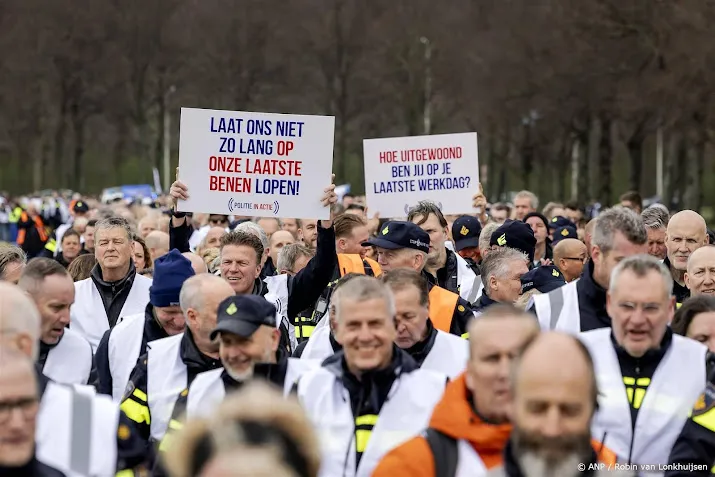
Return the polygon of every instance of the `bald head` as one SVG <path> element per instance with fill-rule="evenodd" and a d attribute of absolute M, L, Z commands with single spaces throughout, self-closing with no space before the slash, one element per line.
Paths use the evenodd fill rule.
<path fill-rule="evenodd" d="M 170 245 L 170 238 L 168 234 L 164 232 L 155 230 L 151 232 L 146 236 L 145 241 L 146 244 L 153 262 L 155 262 L 160 257 L 168 253 Z"/>
<path fill-rule="evenodd" d="M 665 243 L 667 250 L 667 257 L 672 268 L 681 273 L 685 272 L 687 268 L 687 263 L 690 256 L 694 251 L 703 246 L 708 244 L 707 226 L 705 220 L 697 213 L 691 210 L 684 210 L 673 215 L 670 219 L 668 223 L 666 232 Z M 680 277 L 673 276 L 676 280 Z"/>
<path fill-rule="evenodd" d="M 16 285 L 5 282 L 0 282 L 0 327 L 0 342 L 21 352 L 30 358 L 35 359 L 38 353 L 38 343 L 40 336 L 41 318 L 34 302 L 23 290 Z"/>
<path fill-rule="evenodd" d="M 588 256 L 586 244 L 577 239 L 570 238 L 559 241 L 553 250 L 553 262 L 564 275 L 567 282 L 573 281 L 579 277 L 582 271 L 585 260 Z"/>
<path fill-rule="evenodd" d="M 204 273 L 208 273 L 208 269 L 206 264 L 202 258 L 196 254 L 190 252 L 186 252 L 181 254 L 189 260 L 194 271 L 196 275 Z"/>
<path fill-rule="evenodd" d="M 687 263 L 687 270 L 684 276 L 684 281 L 692 296 L 705 295 L 715 296 L 715 246 L 711 245 L 706 245 L 694 251 L 690 256 Z"/>

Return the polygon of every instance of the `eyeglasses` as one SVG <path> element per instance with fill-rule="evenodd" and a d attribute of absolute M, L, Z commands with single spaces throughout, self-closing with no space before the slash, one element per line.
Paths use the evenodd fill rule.
<path fill-rule="evenodd" d="M 212 224 L 222 224 L 227 222 L 227 219 L 211 219 L 208 221 Z"/>
<path fill-rule="evenodd" d="M 577 261 L 584 262 L 586 261 L 588 257 L 561 257 L 568 260 L 572 260 Z"/>
<path fill-rule="evenodd" d="M 10 419 L 14 410 L 19 409 L 24 420 L 28 420 L 34 417 L 38 409 L 38 399 L 34 397 L 30 397 L 11 401 L 0 402 L 0 425 L 7 423 Z"/>

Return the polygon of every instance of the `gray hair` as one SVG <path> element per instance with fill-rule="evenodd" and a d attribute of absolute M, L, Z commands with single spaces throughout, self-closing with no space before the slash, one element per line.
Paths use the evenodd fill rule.
<path fill-rule="evenodd" d="M 6 244 L 0 244 L 0 282 L 4 279 L 6 271 L 9 265 L 16 263 L 24 264 L 28 261 L 25 253 L 21 248 L 14 245 Z"/>
<path fill-rule="evenodd" d="M 479 241 L 479 250 L 485 250 L 490 248 L 490 242 L 492 234 L 499 228 L 501 224 L 493 222 L 490 222 L 484 226 L 480 234 Z"/>
<path fill-rule="evenodd" d="M 32 357 L 35 362 L 39 354 L 39 345 L 41 321 L 40 314 L 33 300 L 19 287 L 13 284 L 4 282 L 0 282 L 0 294 L 3 298 L 0 301 L 0 334 L 20 333 L 27 334 L 33 343 Z"/>
<path fill-rule="evenodd" d="M 611 274 L 608 293 L 613 294 L 617 288 L 618 279 L 623 272 L 628 270 L 634 273 L 639 278 L 645 277 L 648 273 L 654 271 L 660 274 L 662 281 L 665 296 L 669 297 L 672 295 L 673 281 L 670 271 L 665 267 L 659 259 L 650 255 L 642 254 L 626 258 L 619 263 L 613 270 Z"/>
<path fill-rule="evenodd" d="M 101 230 L 113 229 L 114 228 L 119 228 L 124 230 L 127 236 L 127 240 L 131 241 L 133 236 L 132 229 L 129 223 L 126 219 L 122 217 L 113 216 L 105 219 L 98 220 L 95 227 L 95 241 L 98 242 L 98 238 Z"/>
<path fill-rule="evenodd" d="M 314 252 L 303 244 L 299 243 L 287 244 L 280 250 L 276 266 L 279 271 L 285 270 L 292 271 L 298 258 L 303 257 L 314 257 Z"/>
<path fill-rule="evenodd" d="M 263 246 L 264 250 L 269 248 L 270 245 L 268 237 L 264 230 L 260 227 L 257 223 L 248 221 L 250 222 L 244 222 L 238 225 L 233 231 L 248 233 L 255 235 L 259 238 Z"/>
<path fill-rule="evenodd" d="M 647 232 L 643 220 L 640 215 L 628 208 L 622 207 L 614 207 L 604 212 L 597 217 L 592 237 L 592 244 L 598 246 L 603 253 L 610 251 L 613 247 L 613 243 L 616 232 L 623 234 L 628 241 L 634 244 L 642 245 L 647 243 Z"/>
<path fill-rule="evenodd" d="M 43 282 L 47 277 L 57 275 L 71 278 L 68 271 L 58 262 L 53 259 L 43 257 L 39 257 L 30 261 L 24 269 L 19 281 L 18 286 L 30 295 L 35 296 L 43 289 Z"/>
<path fill-rule="evenodd" d="M 538 209 L 539 202 L 538 198 L 533 192 L 526 190 L 522 190 L 515 195 L 514 200 L 518 198 L 526 198 L 530 200 L 531 206 L 534 210 Z"/>
<path fill-rule="evenodd" d="M 348 300 L 360 303 L 368 300 L 377 299 L 383 300 L 387 304 L 388 314 L 393 318 L 396 314 L 396 307 L 393 293 L 389 287 L 382 283 L 379 279 L 368 276 L 359 276 L 351 279 L 334 291 L 331 301 L 331 305 L 334 306 L 336 322 L 340 322 L 340 318 L 343 300 Z"/>
<path fill-rule="evenodd" d="M 512 262 L 517 261 L 521 261 L 528 264 L 528 256 L 524 253 L 518 250 L 508 247 L 501 247 L 495 250 L 489 252 L 483 260 L 480 268 L 484 286 L 487 291 L 491 291 L 489 285 L 491 277 L 504 278 L 509 274 L 509 267 Z"/>
<path fill-rule="evenodd" d="M 205 304 L 203 297 L 204 287 L 209 288 L 216 285 L 220 285 L 226 282 L 221 278 L 211 274 L 199 274 L 188 278 L 183 284 L 180 293 L 179 301 L 182 312 L 186 315 L 189 309 L 202 311 Z"/>
<path fill-rule="evenodd" d="M 407 221 L 412 222 L 417 218 L 417 224 L 420 225 L 427 221 L 429 215 L 434 215 L 438 220 L 441 227 L 447 227 L 448 224 L 439 206 L 432 201 L 427 200 L 423 200 L 418 202 L 415 206 L 411 207 L 408 212 Z"/>
<path fill-rule="evenodd" d="M 647 208 L 641 213 L 641 217 L 644 223 L 644 226 L 649 230 L 656 230 L 665 229 L 669 220 L 669 213 L 666 207 L 656 207 L 660 204 L 656 204 Z"/>

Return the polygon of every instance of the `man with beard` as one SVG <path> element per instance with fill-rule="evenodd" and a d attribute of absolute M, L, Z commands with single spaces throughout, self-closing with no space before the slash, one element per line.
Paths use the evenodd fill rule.
<path fill-rule="evenodd" d="M 607 297 L 607 310 L 612 320 L 612 329 L 604 328 L 580 334 L 580 338 L 592 354 L 600 390 L 599 407 L 593 421 L 592 430 L 594 437 L 603 437 L 604 443 L 615 451 L 624 462 L 642 465 L 668 464 L 668 455 L 706 383 L 706 346 L 693 340 L 674 334 L 669 325 L 674 315 L 675 298 L 671 294 L 673 282 L 670 273 L 656 258 L 649 255 L 640 255 L 624 259 L 613 271 Z"/>
<path fill-rule="evenodd" d="M 511 417 L 513 429 L 504 452 L 504 465 L 487 472 L 487 477 L 567 477 L 581 475 L 582 470 L 591 475 L 598 473 L 612 475 L 613 470 L 608 470 L 616 461 L 616 455 L 591 439 L 590 425 L 597 407 L 598 392 L 593 364 L 587 349 L 574 337 L 554 332 L 543 334 L 528 344 L 516 363 L 511 381 L 513 398 Z M 609 464 L 604 469 L 596 471 L 598 463 Z"/>

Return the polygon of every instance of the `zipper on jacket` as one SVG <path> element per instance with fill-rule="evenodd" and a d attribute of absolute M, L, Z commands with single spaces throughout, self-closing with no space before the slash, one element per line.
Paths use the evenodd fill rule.
<path fill-rule="evenodd" d="M 632 433 L 631 440 L 629 448 L 628 461 L 629 466 L 631 463 L 634 441 L 635 441 L 635 434 L 637 421 L 639 414 L 640 409 L 638 409 L 636 414 L 636 418 L 634 421 L 632 418 Z M 640 361 L 636 359 L 635 374 L 635 382 L 637 383 L 641 370 L 640 365 Z M 636 388 L 634 382 L 633 397 L 633 402 L 629 403 L 631 407 L 634 405 Z"/>

